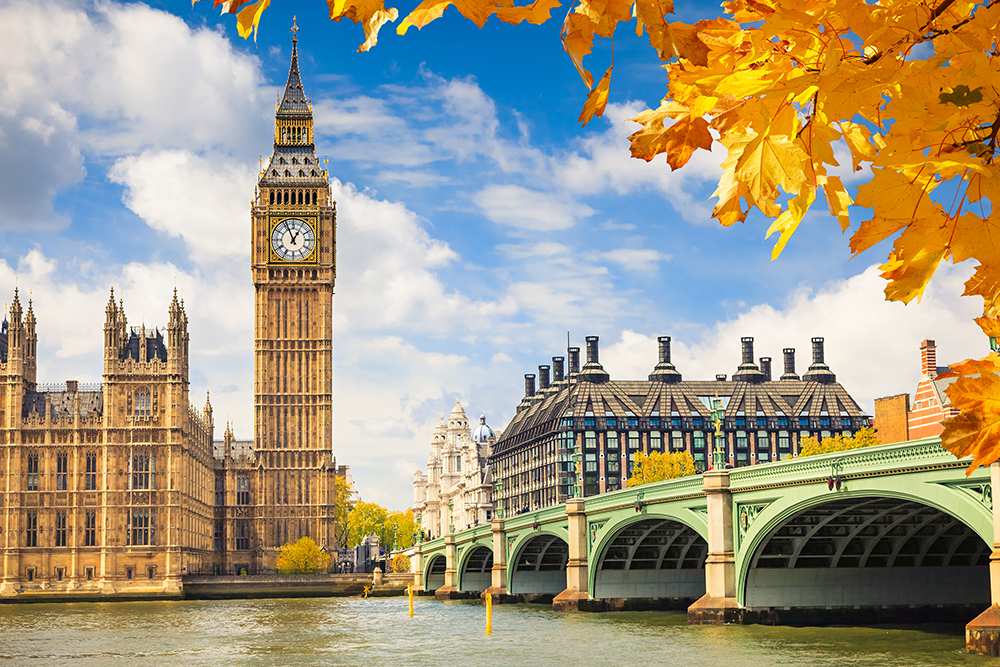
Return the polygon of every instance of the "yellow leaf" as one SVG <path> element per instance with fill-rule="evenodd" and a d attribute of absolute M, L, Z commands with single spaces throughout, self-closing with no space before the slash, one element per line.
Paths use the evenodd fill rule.
<path fill-rule="evenodd" d="M 237 20 L 237 27 L 239 35 L 245 39 L 253 32 L 255 42 L 256 42 L 258 25 L 263 11 L 267 9 L 271 0 L 258 0 L 257 2 L 244 8 L 236 14 Z"/>
<path fill-rule="evenodd" d="M 778 258 L 815 198 L 815 190 L 807 188 L 804 192 L 789 201 L 788 209 L 779 216 L 767 231 L 765 238 L 769 238 L 773 233 L 780 231 L 781 233 L 777 242 L 772 250 L 772 261 Z"/>
<path fill-rule="evenodd" d="M 951 406 L 961 411 L 959 415 L 945 421 L 942 436 L 942 445 L 958 457 L 972 456 L 973 460 L 967 470 L 967 476 L 981 465 L 988 465 L 1000 458 L 1000 357 L 994 353 L 982 359 L 965 361 L 951 366 L 951 371 L 959 377 L 946 390 Z"/>
<path fill-rule="evenodd" d="M 846 231 L 850 226 L 848 208 L 852 203 L 851 199 L 843 185 L 840 178 L 835 176 L 830 176 L 826 178 L 826 182 L 823 187 L 830 213 L 837 218 L 842 231 Z"/>
<path fill-rule="evenodd" d="M 562 6 L 559 0 L 538 0 L 530 5 L 517 7 L 513 6 L 509 7 L 501 7 L 496 10 L 496 15 L 499 20 L 511 24 L 518 24 L 525 20 L 529 23 L 538 25 L 543 23 L 549 19 L 553 9 Z"/>
<path fill-rule="evenodd" d="M 327 0 L 330 19 L 339 23 L 344 17 L 356 23 L 362 23 L 366 38 L 357 51 L 364 52 L 376 44 L 379 30 L 387 22 L 396 21 L 399 12 L 394 8 L 385 9 L 384 0 Z"/>
<path fill-rule="evenodd" d="M 589 94 L 578 120 L 585 126 L 589 123 L 593 116 L 601 117 L 605 109 L 609 95 L 610 76 L 614 66 L 610 66 L 607 70 L 597 86 L 592 89 Z"/>
<path fill-rule="evenodd" d="M 775 199 L 778 195 L 778 185 L 787 192 L 797 192 L 805 179 L 802 164 L 806 157 L 802 149 L 787 136 L 783 135 L 760 134 L 753 138 L 746 146 L 736 165 L 736 177 L 746 184 L 749 192 L 755 203 Z"/>

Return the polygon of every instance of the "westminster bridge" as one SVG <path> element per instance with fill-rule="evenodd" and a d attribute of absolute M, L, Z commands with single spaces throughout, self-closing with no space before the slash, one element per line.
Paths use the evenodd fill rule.
<path fill-rule="evenodd" d="M 555 609 L 687 608 L 690 623 L 760 622 L 781 623 L 852 622 L 948 617 L 970 620 L 1000 598 L 1000 559 L 991 564 L 993 545 L 1000 542 L 994 523 L 991 474 L 1000 485 L 1000 468 L 995 464 L 965 476 L 967 464 L 942 448 L 939 437 L 707 473 L 615 491 L 484 524 L 417 545 L 411 560 L 416 591 L 435 592 L 437 599 L 492 594 L 498 600 L 551 600 Z"/>

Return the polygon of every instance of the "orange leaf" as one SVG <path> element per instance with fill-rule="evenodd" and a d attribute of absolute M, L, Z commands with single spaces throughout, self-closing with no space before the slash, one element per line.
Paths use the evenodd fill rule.
<path fill-rule="evenodd" d="M 713 139 L 709 131 L 708 122 L 702 118 L 691 118 L 686 114 L 666 127 L 664 122 L 666 118 L 671 116 L 670 107 L 662 107 L 658 110 L 644 112 L 630 120 L 643 124 L 643 128 L 629 136 L 632 156 L 650 161 L 657 155 L 665 152 L 668 164 L 674 169 L 679 169 L 687 163 L 695 150 L 699 148 L 711 150 Z"/>
<path fill-rule="evenodd" d="M 607 70 L 598 84 L 590 92 L 578 120 L 585 126 L 589 123 L 593 116 L 601 117 L 606 107 L 609 95 L 610 76 L 614 66 L 610 66 Z"/>
<path fill-rule="evenodd" d="M 554 8 L 562 6 L 559 0 L 538 0 L 530 5 L 519 7 L 506 7 L 498 8 L 496 12 L 497 19 L 510 24 L 518 24 L 523 21 L 533 24 L 538 25 L 542 24 L 550 18 L 551 12 Z"/>
<path fill-rule="evenodd" d="M 271 0 L 257 0 L 259 1 L 240 10 L 236 15 L 237 19 L 237 27 L 239 35 L 245 39 L 253 32 L 255 42 L 256 42 L 258 26 L 263 11 L 267 9 Z"/>
<path fill-rule="evenodd" d="M 850 226 L 848 208 L 852 203 L 851 199 L 843 185 L 840 178 L 835 176 L 828 176 L 824 185 L 824 189 L 830 213 L 836 217 L 841 227 L 842 231 L 846 231 Z"/>
<path fill-rule="evenodd" d="M 379 30 L 387 22 L 396 21 L 399 12 L 394 8 L 386 8 L 383 0 L 327 0 L 330 19 L 339 23 L 344 17 L 356 23 L 362 23 L 366 38 L 357 51 L 364 52 L 376 44 Z"/>
<path fill-rule="evenodd" d="M 945 421 L 942 441 L 943 447 L 960 458 L 968 456 L 974 457 L 965 474 L 970 475 L 979 465 L 988 465 L 1000 458 L 1000 356 L 992 354 L 982 359 L 965 361 L 951 366 L 952 372 L 958 375 L 958 379 L 947 388 L 946 392 L 952 406 L 962 413 Z"/>

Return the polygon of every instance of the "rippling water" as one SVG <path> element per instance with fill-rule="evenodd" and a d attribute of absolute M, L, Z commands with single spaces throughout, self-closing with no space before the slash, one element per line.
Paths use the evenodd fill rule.
<path fill-rule="evenodd" d="M 522 665 L 624 666 L 671 665 L 722 667 L 823 666 L 907 667 L 960 665 L 1000 667 L 1000 661 L 966 654 L 962 635 L 912 629 L 840 628 L 788 628 L 757 626 L 688 626 L 683 612 L 555 613 L 543 605 L 494 606 L 494 634 L 485 636 L 485 608 L 477 603 L 415 599 L 415 618 L 408 618 L 406 598 L 315 598 L 266 600 L 0 605 L 0 664 L 84 667 L 92 665 L 346 665 L 367 667 L 494 664 L 499 666 Z"/>

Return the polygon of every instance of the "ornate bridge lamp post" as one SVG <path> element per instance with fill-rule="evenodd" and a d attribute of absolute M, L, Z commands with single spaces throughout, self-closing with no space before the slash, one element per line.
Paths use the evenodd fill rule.
<path fill-rule="evenodd" d="M 494 484 L 496 499 L 496 503 L 494 509 L 494 516 L 498 519 L 504 519 L 503 504 L 502 505 L 503 486 L 503 482 L 499 480 Z"/>
<path fill-rule="evenodd" d="M 711 418 L 715 428 L 714 437 L 714 448 L 712 454 L 713 470 L 719 470 L 725 469 L 725 455 L 724 440 L 722 430 L 722 420 L 724 417 L 724 411 L 720 397 L 714 397 L 712 400 L 713 409 L 711 413 Z"/>
<path fill-rule="evenodd" d="M 580 498 L 584 498 L 583 471 L 583 455 L 581 449 L 577 448 L 574 452 L 573 459 L 575 471 L 575 497 Z"/>
<path fill-rule="evenodd" d="M 417 544 L 422 544 L 424 535 L 422 524 L 421 512 L 417 511 L 415 514 L 415 520 L 417 532 L 413 534 L 414 539 Z"/>
<path fill-rule="evenodd" d="M 454 534 L 455 530 L 454 521 L 453 511 L 454 507 L 453 499 L 450 499 L 448 504 L 449 512 L 449 533 Z"/>

